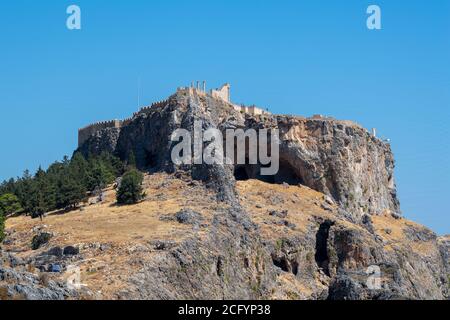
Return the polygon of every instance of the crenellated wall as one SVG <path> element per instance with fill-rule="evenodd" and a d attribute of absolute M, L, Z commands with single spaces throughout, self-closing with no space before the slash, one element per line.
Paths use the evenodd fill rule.
<path fill-rule="evenodd" d="M 133 117 L 141 113 L 144 113 L 158 107 L 166 106 L 169 100 L 167 99 L 165 100 L 163 100 L 152 103 L 150 106 L 146 106 L 140 109 L 138 112 L 134 113 Z"/>
<path fill-rule="evenodd" d="M 234 109 L 237 111 L 247 113 L 253 115 L 266 115 L 271 114 L 271 113 L 261 108 L 259 108 L 253 105 L 252 106 L 238 105 L 233 105 Z"/>
<path fill-rule="evenodd" d="M 97 132 L 104 129 L 111 128 L 121 128 L 122 124 L 122 120 L 112 120 L 108 121 L 104 121 L 95 123 L 78 130 L 78 145 L 81 146 L 89 137 L 93 135 Z"/>
<path fill-rule="evenodd" d="M 132 117 L 122 120 L 114 120 L 95 123 L 78 130 L 78 146 L 81 147 L 88 139 L 99 131 L 109 128 L 121 129 L 122 127 L 127 126 L 131 123 L 133 119 L 141 114 L 150 112 L 155 108 L 163 107 L 169 103 L 169 99 L 153 102 L 151 105 L 143 107 L 137 112 L 133 113 Z M 230 102 L 230 86 L 228 83 L 219 88 L 208 93 L 212 97 L 230 103 L 237 111 L 255 115 L 270 114 L 269 112 L 257 107 L 253 105 L 252 106 L 236 105 Z M 196 88 L 192 85 L 189 87 L 178 87 L 177 92 L 185 91 L 190 95 L 195 94 L 203 96 L 209 95 L 206 90 L 206 82 L 203 82 L 203 90 L 200 86 L 199 81 Z"/>
<path fill-rule="evenodd" d="M 154 108 L 163 106 L 168 103 L 168 99 L 164 100 L 158 101 L 149 106 L 143 107 L 137 112 L 133 113 L 132 117 L 121 120 L 116 120 L 104 121 L 91 124 L 85 127 L 78 130 L 78 146 L 81 147 L 83 143 L 87 141 L 91 136 L 95 135 L 98 131 L 110 128 L 114 128 L 119 129 L 130 124 L 134 117 L 138 116 L 139 114 L 144 113 Z"/>

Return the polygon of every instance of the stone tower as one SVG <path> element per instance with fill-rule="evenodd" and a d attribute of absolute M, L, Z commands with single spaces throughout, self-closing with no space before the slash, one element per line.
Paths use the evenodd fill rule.
<path fill-rule="evenodd" d="M 211 90 L 211 95 L 216 98 L 218 98 L 230 103 L 231 102 L 230 89 L 231 88 L 230 84 L 226 83 L 221 87 L 217 89 L 213 90 Z"/>

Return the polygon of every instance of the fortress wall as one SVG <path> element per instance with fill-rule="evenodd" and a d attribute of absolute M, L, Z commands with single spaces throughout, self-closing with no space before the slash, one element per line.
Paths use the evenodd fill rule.
<path fill-rule="evenodd" d="M 227 102 L 229 102 L 231 101 L 230 92 L 230 86 L 229 84 L 225 84 L 220 88 L 215 90 L 211 90 L 211 95 L 215 98 L 221 99 Z"/>
<path fill-rule="evenodd" d="M 85 127 L 81 129 L 79 129 L 78 134 L 78 143 L 79 147 L 87 140 L 88 140 L 90 136 L 94 135 L 97 132 L 103 129 L 110 128 L 119 128 L 123 125 L 121 120 L 111 120 L 109 121 L 105 121 L 92 124 Z"/>
<path fill-rule="evenodd" d="M 145 113 L 151 110 L 156 107 L 161 107 L 167 105 L 169 100 L 167 98 L 166 100 L 158 101 L 149 106 L 143 107 L 137 112 L 133 113 L 132 117 L 121 120 L 114 120 L 99 122 L 89 125 L 83 128 L 78 130 L 78 145 L 79 147 L 92 136 L 96 134 L 99 131 L 108 128 L 116 128 L 120 129 L 121 127 L 129 125 L 132 121 L 134 117 L 135 117 L 141 113 Z"/>
<path fill-rule="evenodd" d="M 251 107 L 247 107 L 247 111 L 249 114 L 256 115 L 268 114 L 268 112 L 262 109 L 255 106 L 249 106 Z"/>
<path fill-rule="evenodd" d="M 122 121 L 122 127 L 127 126 L 132 122 L 133 118 L 136 114 L 135 112 L 133 115 L 133 117 L 127 118 L 123 120 Z"/>
<path fill-rule="evenodd" d="M 167 105 L 169 100 L 167 98 L 166 100 L 158 101 L 153 103 L 149 106 L 144 107 L 140 109 L 138 113 L 136 113 L 136 115 L 140 113 L 144 113 L 153 109 L 153 108 L 160 107 Z"/>
<path fill-rule="evenodd" d="M 147 113 L 151 111 L 155 108 L 165 107 L 169 101 L 169 99 L 153 102 L 150 106 L 146 106 L 142 108 L 137 112 L 133 113 L 133 117 L 122 120 L 115 120 L 99 122 L 87 126 L 78 130 L 78 141 L 79 147 L 92 136 L 96 134 L 99 131 L 108 128 L 120 128 L 128 125 L 132 122 L 133 118 L 143 113 Z M 230 85 L 225 83 L 221 88 L 209 91 L 212 97 L 213 97 L 230 103 Z M 255 106 L 251 106 L 237 105 L 233 104 L 234 109 L 238 111 L 254 115 L 270 114 L 268 112 Z M 190 94 L 206 95 L 205 88 L 205 84 L 203 90 L 192 87 L 181 87 L 177 88 L 177 91 L 186 91 Z"/>
<path fill-rule="evenodd" d="M 242 112 L 253 115 L 257 115 L 270 114 L 269 112 L 261 108 L 259 108 L 255 106 L 235 105 L 233 105 L 234 109 L 240 112 Z"/>

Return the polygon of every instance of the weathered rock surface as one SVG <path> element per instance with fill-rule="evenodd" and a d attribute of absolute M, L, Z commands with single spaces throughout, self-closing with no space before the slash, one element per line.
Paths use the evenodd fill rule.
<path fill-rule="evenodd" d="M 130 124 L 120 129 L 105 129 L 97 133 L 85 142 L 79 150 L 85 154 L 111 150 L 125 160 L 132 150 L 136 157 L 138 167 L 143 169 L 175 171 L 175 167 L 170 158 L 172 145 L 170 138 L 175 129 L 182 128 L 193 131 L 195 121 L 202 121 L 203 130 L 213 127 L 223 130 L 230 129 L 278 129 L 280 133 L 280 172 L 271 180 L 278 183 L 302 184 L 330 196 L 346 210 L 356 217 L 360 217 L 363 213 L 378 214 L 386 210 L 396 213 L 400 212 L 394 178 L 394 159 L 389 145 L 373 136 L 365 129 L 350 121 L 340 121 L 328 118 L 306 118 L 291 116 L 270 115 L 258 116 L 244 115 L 236 111 L 228 103 L 206 96 L 179 92 L 169 98 L 167 104 L 136 114 Z M 233 200 L 233 166 L 219 166 L 196 165 L 182 167 L 191 172 L 193 177 L 207 182 L 220 191 L 219 196 L 226 200 Z M 259 178 L 259 165 L 248 165 L 243 168 L 246 178 Z"/>
<path fill-rule="evenodd" d="M 180 92 L 170 98 L 167 103 L 137 114 L 128 125 L 120 129 L 104 129 L 91 137 L 78 149 L 85 154 L 112 151 L 126 161 L 132 150 L 136 158 L 137 166 L 150 172 L 165 171 L 171 173 L 185 172 L 195 180 L 201 180 L 215 192 L 218 201 L 228 207 L 215 210 L 207 227 L 178 243 L 166 239 L 151 243 L 148 247 L 140 244 L 129 249 L 130 255 L 140 254 L 144 258 L 129 259 L 140 266 L 140 271 L 128 279 L 126 288 L 116 293 L 116 299 L 402 299 L 446 299 L 448 295 L 448 243 L 427 229 L 404 221 L 397 215 L 400 211 L 394 180 L 394 160 L 389 145 L 374 137 L 355 123 L 322 118 L 316 119 L 271 115 L 257 116 L 243 115 L 224 102 L 210 97 Z M 201 120 L 203 130 L 213 127 L 223 130 L 230 128 L 275 128 L 280 130 L 280 172 L 269 181 L 259 175 L 259 165 L 236 167 L 229 165 L 185 165 L 178 167 L 172 163 L 170 156 L 173 145 L 169 138 L 176 128 L 192 130 L 196 120 Z M 284 185 L 279 193 L 260 191 L 253 195 L 237 193 L 235 175 L 239 178 L 253 178 Z M 300 184 L 322 193 L 321 199 L 316 197 L 300 202 L 292 188 Z M 174 219 L 182 224 L 197 227 L 201 216 L 186 210 Z M 380 270 L 380 287 L 372 288 L 368 278 Z M 41 297 L 54 298 L 46 294 L 36 295 L 29 294 L 29 298 Z M 175 222 L 162 215 L 162 224 Z M 64 291 L 58 291 L 57 297 L 64 297 Z M 26 281 L 34 288 L 35 280 Z M 255 199 L 243 199 L 246 195 Z"/>
<path fill-rule="evenodd" d="M 0 300 L 56 300 L 75 299 L 80 297 L 80 293 L 67 287 L 66 283 L 60 280 L 48 278 L 46 274 L 39 276 L 26 270 L 28 265 L 22 260 L 9 253 L 6 253 L 0 250 Z"/>

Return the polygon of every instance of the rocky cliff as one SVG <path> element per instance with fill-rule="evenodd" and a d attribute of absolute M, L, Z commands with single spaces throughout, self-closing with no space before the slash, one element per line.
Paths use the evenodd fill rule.
<path fill-rule="evenodd" d="M 351 122 L 331 119 L 272 115 L 253 116 L 235 111 L 229 103 L 207 96 L 180 91 L 163 104 L 136 114 L 126 127 L 100 130 L 90 137 L 78 150 L 85 154 L 113 151 L 125 161 L 133 150 L 139 168 L 147 172 L 144 185 L 147 197 L 142 203 L 127 207 L 114 206 L 115 190 L 107 189 L 105 202 L 85 205 L 80 212 L 46 217 L 46 228 L 55 235 L 50 242 L 36 252 L 28 247 L 39 222 L 20 217 L 8 220 L 8 242 L 4 250 L 19 252 L 24 265 L 33 269 L 56 248 L 69 245 L 78 248 L 79 254 L 72 258 L 80 269 L 85 287 L 107 299 L 448 299 L 449 243 L 447 238 L 438 238 L 433 232 L 401 217 L 394 180 L 394 162 L 390 146 L 369 134 L 365 129 Z M 223 131 L 229 128 L 277 128 L 280 133 L 280 169 L 277 175 L 270 177 L 259 176 L 260 165 L 173 165 L 170 156 L 173 145 L 169 138 L 176 128 L 191 130 L 198 119 L 202 121 L 202 130 L 214 127 Z"/>
<path fill-rule="evenodd" d="M 218 213 L 207 238 L 190 240 L 155 264 L 148 266 L 142 274 L 145 285 L 141 297 L 164 298 L 258 298 L 278 295 L 283 298 L 289 298 L 289 294 L 301 298 L 351 299 L 434 298 L 441 299 L 447 296 L 447 251 L 432 232 L 420 227 L 410 225 L 400 228 L 396 237 L 391 236 L 392 231 L 384 219 L 396 220 L 401 219 L 394 178 L 394 160 L 389 144 L 380 140 L 355 123 L 320 117 L 308 118 L 293 116 L 269 115 L 254 116 L 237 112 L 227 103 L 207 96 L 179 92 L 168 100 L 167 104 L 138 115 L 118 133 L 106 130 L 88 140 L 80 150 L 84 153 L 112 150 L 124 159 L 133 150 L 141 169 L 172 172 L 182 169 L 195 179 L 202 179 L 217 192 L 218 198 L 230 204 L 228 211 Z M 259 165 L 235 166 L 174 166 L 169 158 L 171 147 L 169 136 L 177 128 L 193 129 L 194 120 L 202 120 L 204 129 L 215 127 L 223 131 L 229 128 L 255 129 L 276 128 L 280 133 L 280 172 L 271 178 L 259 176 Z M 327 218 L 325 214 L 311 216 L 305 231 L 282 237 L 272 232 L 272 236 L 261 237 L 260 230 L 266 226 L 254 222 L 255 207 L 245 207 L 235 188 L 236 180 L 256 179 L 277 184 L 306 186 L 325 195 L 328 202 L 321 206 L 333 214 Z M 367 290 L 365 269 L 373 265 L 379 266 L 385 280 L 382 290 Z M 199 272 L 200 265 L 216 265 L 217 274 Z M 273 208 L 280 211 L 289 209 L 283 202 Z M 260 209 L 269 206 L 263 198 L 258 198 Z M 279 230 L 283 234 L 290 225 L 285 220 Z M 191 291 L 180 291 L 175 288 L 186 288 L 186 282 Z M 175 270 L 181 266 L 185 271 L 181 274 Z M 428 248 L 427 254 L 423 255 L 423 245 Z M 382 219 L 375 225 L 373 219 Z"/>
<path fill-rule="evenodd" d="M 235 111 L 231 105 L 221 100 L 187 91 L 181 91 L 168 99 L 168 103 L 137 114 L 129 124 L 121 129 L 106 129 L 98 132 L 80 147 L 80 151 L 85 154 L 112 151 L 124 159 L 133 151 L 136 157 L 138 166 L 145 170 L 165 170 L 173 173 L 176 169 L 170 158 L 172 145 L 170 138 L 175 129 L 182 128 L 193 131 L 194 120 L 202 120 L 204 130 L 213 127 L 222 130 L 239 128 L 244 129 L 278 129 L 280 133 L 280 172 L 272 178 L 272 182 L 280 183 L 301 184 L 328 195 L 341 205 L 342 209 L 357 218 L 365 213 L 379 214 L 386 210 L 399 214 L 400 208 L 394 178 L 394 159 L 389 145 L 373 136 L 365 129 L 350 121 L 342 121 L 326 118 L 305 118 L 293 116 L 265 115 L 253 116 Z M 224 175 L 234 181 L 232 177 L 237 168 L 233 166 L 217 168 L 198 166 L 183 167 L 192 173 L 194 178 L 199 177 L 215 184 L 219 176 L 209 176 L 214 170 L 225 171 Z M 258 175 L 258 165 L 248 165 L 240 170 L 247 178 L 266 179 Z"/>
<path fill-rule="evenodd" d="M 217 201 L 217 191 L 193 179 L 186 172 L 178 171 L 174 174 L 158 173 L 147 174 L 143 183 L 147 198 L 137 205 L 121 207 L 115 205 L 115 191 L 111 188 L 105 191 L 105 201 L 96 204 L 93 198 L 79 210 L 68 213 L 47 215 L 43 223 L 24 217 L 15 217 L 7 221 L 8 236 L 3 249 L 9 253 L 0 267 L 0 290 L 6 298 L 49 299 L 75 298 L 130 299 L 399 299 L 446 299 L 448 295 L 448 239 L 440 238 L 424 227 L 393 214 L 364 215 L 360 222 L 354 222 L 328 196 L 301 185 L 274 184 L 256 180 L 237 181 L 235 187 L 235 202 Z M 84 292 L 70 292 L 64 284 L 70 265 L 78 267 Z M 54 236 L 37 250 L 33 250 L 29 244 L 38 232 L 45 232 Z M 46 280 L 50 265 L 59 265 L 62 273 L 50 273 L 50 281 Z M 77 248 L 68 257 L 65 253 L 67 247 Z"/>

